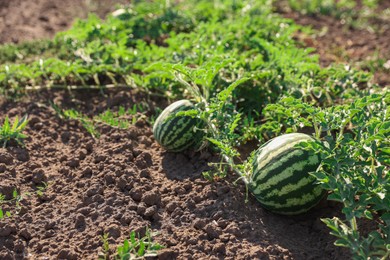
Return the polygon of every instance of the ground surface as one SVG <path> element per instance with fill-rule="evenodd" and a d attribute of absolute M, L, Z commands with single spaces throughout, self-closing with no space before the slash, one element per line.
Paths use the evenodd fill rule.
<path fill-rule="evenodd" d="M 145 99 L 127 91 L 116 90 L 106 94 L 77 92 L 71 95 L 63 92 L 36 93 L 25 102 L 15 104 L 7 102 L 1 102 L 1 111 L 7 111 L 9 116 L 30 114 L 30 122 L 26 132 L 29 137 L 24 148 L 0 149 L 0 164 L 2 180 L 0 188 L 10 199 L 13 188 L 18 188 L 20 194 L 33 191 L 44 182 L 50 184 L 42 197 L 33 194 L 22 201 L 22 209 L 20 213 L 0 224 L 0 259 L 28 257 L 35 260 L 39 257 L 75 259 L 96 258 L 102 244 L 100 237 L 103 233 L 109 233 L 112 247 L 120 244 L 132 230 L 141 231 L 148 225 L 161 233 L 154 239 L 167 247 L 160 254 L 160 259 L 254 259 L 258 258 L 313 259 L 343 259 L 346 253 L 332 245 L 333 239 L 318 218 L 332 216 L 338 212 L 337 206 L 325 202 L 308 214 L 296 217 L 281 217 L 265 211 L 252 199 L 245 205 L 245 189 L 243 185 L 231 185 L 236 177 L 213 183 L 205 180 L 201 174 L 213 158 L 209 153 L 183 154 L 166 153 L 152 138 L 151 126 L 141 121 L 126 131 L 104 126 L 99 129 L 103 133 L 99 140 L 94 140 L 78 121 L 61 120 L 47 103 L 48 99 L 63 107 L 77 107 L 91 115 L 109 107 L 114 108 L 118 105 L 129 107 Z"/>
<path fill-rule="evenodd" d="M 345 20 L 323 15 L 309 16 L 280 7 L 278 10 L 286 17 L 292 19 L 298 24 L 311 27 L 315 31 L 314 35 L 307 37 L 307 35 L 301 35 L 297 37 L 300 41 L 304 42 L 307 47 L 312 47 L 316 49 L 316 53 L 319 54 L 321 65 L 325 67 L 333 63 L 337 63 L 348 64 L 365 70 L 369 70 L 368 66 L 369 62 L 381 59 L 387 62 L 386 68 L 380 66 L 374 70 L 374 82 L 382 86 L 390 86 L 390 49 L 389 45 L 390 39 L 390 20 L 370 19 L 367 23 L 356 27 L 346 24 Z M 380 1 L 378 12 L 386 9 L 390 7 L 390 1 Z"/>
<path fill-rule="evenodd" d="M 75 18 L 86 18 L 89 12 L 94 12 L 103 17 L 114 8 L 116 4 L 129 3 L 125 0 L 68 0 L 64 1 L 60 0 L 2 0 L 0 3 L 0 43 L 11 42 L 15 43 L 28 40 L 36 39 L 49 38 L 54 36 L 56 32 L 65 30 L 71 26 Z"/>
<path fill-rule="evenodd" d="M 334 239 L 319 218 L 339 215 L 340 207 L 325 201 L 307 214 L 295 217 L 277 216 L 262 209 L 251 196 L 245 205 L 245 189 L 243 185 L 232 185 L 237 176 L 213 183 L 204 180 L 201 173 L 214 158 L 208 153 L 192 153 L 177 154 L 167 153 L 157 145 L 152 136 L 151 126 L 142 120 L 126 131 L 105 126 L 99 128 L 102 133 L 100 139 L 93 139 L 79 122 L 60 119 L 47 101 L 52 101 L 63 107 L 74 107 L 92 116 L 108 108 L 117 109 L 119 105 L 129 107 L 146 99 L 141 95 L 125 90 L 116 89 L 105 93 L 65 92 L 57 91 L 33 93 L 22 102 L 14 103 L 4 100 L 0 101 L 1 123 L 6 114 L 11 117 L 29 112 L 30 120 L 26 132 L 29 137 L 24 148 L 12 147 L 0 150 L 0 192 L 11 198 L 14 187 L 21 194 L 30 193 L 21 203 L 22 209 L 14 217 L 0 222 L 0 259 L 21 258 L 38 259 L 96 259 L 102 245 L 100 235 L 108 232 L 110 245 L 113 250 L 134 230 L 142 233 L 147 226 L 160 233 L 154 239 L 166 247 L 158 256 L 162 259 L 347 259 L 349 254 L 344 249 L 333 246 Z M 55 32 L 70 27 L 73 17 L 85 17 L 88 10 L 97 11 L 103 15 L 113 8 L 114 1 L 55 1 L 51 0 L 13 1 L 0 1 L 0 43 L 52 37 Z M 295 13 L 286 13 L 302 24 L 310 24 L 319 29 L 326 25 L 334 42 L 322 36 L 306 41 L 307 45 L 317 47 L 323 66 L 340 58 L 332 56 L 330 44 L 339 44 L 354 53 L 353 57 L 363 60 L 365 51 L 370 53 L 378 46 L 385 49 L 389 36 L 373 36 L 363 32 L 354 38 L 349 37 L 357 33 L 347 32 L 332 18 L 319 18 L 303 17 Z M 35 192 L 44 181 L 49 184 L 42 196 L 38 196 Z M 377 78 L 379 82 L 390 83 L 388 76 Z M 9 204 L 9 210 L 15 210 L 15 204 Z M 373 40 L 378 40 L 378 44 L 367 44 Z M 347 41 L 348 36 L 353 44 Z"/>

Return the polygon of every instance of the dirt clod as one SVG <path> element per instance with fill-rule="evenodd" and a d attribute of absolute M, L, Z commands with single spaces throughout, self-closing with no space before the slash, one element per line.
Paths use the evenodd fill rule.
<path fill-rule="evenodd" d="M 47 178 L 44 171 L 42 170 L 44 169 L 36 169 L 33 171 L 33 175 L 32 180 L 35 184 L 40 184 L 47 181 Z"/>
<path fill-rule="evenodd" d="M 0 151 L 0 163 L 2 163 L 8 165 L 12 165 L 13 163 L 13 157 L 5 151 L 2 148 Z"/>

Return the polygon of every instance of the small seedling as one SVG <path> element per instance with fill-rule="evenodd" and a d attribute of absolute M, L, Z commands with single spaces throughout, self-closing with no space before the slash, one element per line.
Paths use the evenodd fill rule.
<path fill-rule="evenodd" d="M 115 259 L 120 260 L 141 259 L 145 257 L 152 257 L 157 256 L 157 251 L 164 248 L 163 246 L 157 243 L 153 242 L 152 237 L 157 234 L 153 232 L 147 228 L 146 233 L 144 237 L 140 238 L 140 235 L 133 231 L 130 234 L 130 238 L 125 240 L 123 244 L 117 248 L 117 254 Z"/>
<path fill-rule="evenodd" d="M 9 120 L 8 116 L 6 116 L 3 126 L 0 127 L 0 144 L 1 142 L 3 148 L 5 148 L 10 141 L 16 141 L 19 145 L 23 146 L 23 139 L 27 138 L 27 135 L 26 135 L 22 133 L 26 126 L 28 122 L 28 116 L 27 114 L 24 116 L 19 120 L 18 116 L 16 116 L 12 125 L 11 127 L 11 124 Z"/>
<path fill-rule="evenodd" d="M 12 215 L 11 211 L 8 210 L 4 212 L 2 205 L 6 203 L 15 203 L 15 213 L 18 214 L 22 208 L 21 203 L 19 203 L 23 200 L 24 196 L 28 196 L 29 195 L 28 193 L 22 194 L 18 194 L 17 190 L 16 189 L 13 191 L 12 198 L 12 199 L 7 200 L 5 199 L 5 195 L 1 194 L 0 195 L 0 220 L 6 217 L 10 218 Z"/>
<path fill-rule="evenodd" d="M 99 253 L 98 259 L 101 260 L 106 260 L 110 259 L 110 251 L 108 239 L 109 235 L 106 233 L 101 236 L 101 240 L 103 243 L 102 248 L 102 252 Z"/>
<path fill-rule="evenodd" d="M 36 193 L 38 197 L 44 196 L 43 195 L 43 194 L 48 187 L 48 183 L 44 182 L 43 181 L 42 185 L 37 186 L 36 189 L 37 187 Z"/>

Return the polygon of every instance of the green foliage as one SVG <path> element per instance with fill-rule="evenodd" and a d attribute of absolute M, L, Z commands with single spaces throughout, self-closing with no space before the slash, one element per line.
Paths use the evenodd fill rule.
<path fill-rule="evenodd" d="M 126 110 L 124 107 L 120 106 L 117 112 L 114 112 L 109 109 L 102 113 L 94 117 L 93 120 L 95 122 L 100 122 L 117 128 L 126 129 L 130 127 L 128 126 L 134 125 L 139 119 L 146 118 L 146 115 L 141 113 L 146 111 L 146 107 L 142 103 L 140 104 L 134 104 L 133 107 Z M 130 121 L 129 121 L 128 117 L 131 117 Z"/>
<path fill-rule="evenodd" d="M 101 135 L 100 134 L 96 129 L 91 119 L 81 113 L 80 112 L 73 109 L 67 109 L 69 110 L 64 110 L 62 111 L 62 115 L 67 119 L 71 119 L 80 121 L 82 125 L 93 137 L 97 138 Z"/>
<path fill-rule="evenodd" d="M 117 254 L 114 259 L 126 260 L 133 259 L 141 259 L 145 257 L 153 257 L 157 256 L 157 251 L 164 248 L 163 246 L 156 242 L 153 242 L 152 236 L 157 235 L 148 228 L 147 227 L 145 236 L 142 237 L 134 231 L 131 231 L 129 239 L 126 239 L 123 244 L 117 248 Z"/>
<path fill-rule="evenodd" d="M 315 174 L 323 188 L 331 192 L 328 199 L 343 203 L 344 220 L 335 217 L 323 220 L 331 230 L 331 234 L 337 237 L 336 245 L 349 247 L 356 259 L 380 258 L 385 259 L 390 255 L 390 218 L 390 170 L 390 115 L 387 108 L 390 104 L 390 93 L 374 94 L 356 100 L 348 105 L 341 105 L 324 108 L 316 107 L 290 97 L 284 98 L 278 103 L 267 106 L 264 111 L 266 123 L 262 127 L 262 131 L 277 135 L 284 132 L 294 132 L 309 128 L 314 130 L 317 138 L 321 138 L 326 146 L 311 144 L 308 148 L 322 155 L 322 167 Z M 364 236 L 359 228 L 359 219 L 375 220 L 376 227 L 371 229 L 368 235 Z"/>
<path fill-rule="evenodd" d="M 283 3 L 293 10 L 301 13 L 307 15 L 315 16 L 319 14 L 323 15 L 332 16 L 341 20 L 343 24 L 357 28 L 365 28 L 372 32 L 379 28 L 377 22 L 381 20 L 387 24 L 389 16 L 386 10 L 378 10 L 380 0 L 364 0 L 360 1 L 354 0 L 288 0 L 281 3 Z M 280 1 L 274 1 L 275 5 L 280 5 Z"/>
<path fill-rule="evenodd" d="M 37 189 L 36 192 L 37 196 L 39 197 L 43 196 L 44 193 L 47 189 L 49 184 L 45 182 L 41 183 L 43 184 L 37 186 L 36 189 Z"/>
<path fill-rule="evenodd" d="M 18 145 L 23 145 L 23 139 L 27 138 L 27 136 L 26 135 L 22 133 L 28 123 L 28 117 L 29 116 L 25 115 L 19 121 L 18 116 L 15 117 L 12 126 L 7 115 L 2 126 L 0 126 L 0 144 L 1 142 L 3 148 L 7 146 L 7 144 L 11 141 L 15 141 Z"/>
<path fill-rule="evenodd" d="M 239 78 L 250 78 L 236 90 L 234 102 L 248 113 L 259 112 L 266 104 L 275 102 L 280 95 L 287 92 L 302 95 L 308 95 L 307 86 L 311 88 L 321 88 L 340 73 L 345 73 L 342 68 L 321 69 L 318 64 L 318 58 L 311 54 L 313 49 L 298 49 L 293 39 L 294 32 L 305 29 L 294 24 L 290 21 L 272 13 L 271 1 L 251 1 L 247 0 L 233 1 L 198 1 L 192 0 L 168 5 L 166 1 L 156 1 L 152 3 L 137 2 L 122 10 L 120 15 L 110 16 L 104 21 L 92 14 L 87 20 L 80 20 L 68 31 L 58 34 L 45 53 L 53 52 L 52 56 L 28 60 L 24 63 L 10 63 L 15 59 L 11 58 L 0 67 L 0 87 L 3 92 L 11 95 L 24 91 L 24 86 L 57 87 L 89 87 L 113 85 L 127 85 L 143 89 L 148 92 L 159 93 L 172 99 L 186 98 L 190 96 L 166 69 L 170 67 L 178 71 L 193 68 L 196 75 L 186 75 L 195 78 L 194 83 L 201 87 L 203 93 L 208 92 L 210 98 Z M 349 77 L 355 80 L 351 84 L 366 85 L 368 77 L 359 77 L 360 72 L 349 70 Z M 28 49 L 21 46 L 26 56 L 30 55 Z M 207 74 L 206 78 L 199 77 L 203 74 Z M 162 64 L 156 67 L 155 62 Z"/>
<path fill-rule="evenodd" d="M 56 112 L 59 117 L 65 119 L 69 120 L 70 119 L 79 121 L 86 130 L 90 133 L 92 137 L 96 138 L 100 138 L 100 133 L 97 128 L 97 124 L 101 123 L 115 128 L 126 129 L 135 124 L 138 120 L 142 119 L 147 118 L 146 114 L 148 106 L 144 103 L 136 104 L 126 110 L 124 107 L 120 106 L 116 112 L 109 109 L 91 118 L 78 111 L 74 109 L 62 109 L 55 104 L 52 103 L 51 105 Z"/>
<path fill-rule="evenodd" d="M 342 13 L 349 12 L 355 8 L 356 4 L 356 0 L 343 0 L 339 1 L 333 0 L 312 0 L 314 1 L 306 0 L 287 0 L 291 8 L 304 14 L 308 14 L 313 15 L 319 13 L 325 15 L 329 15 L 340 16 Z"/>
<path fill-rule="evenodd" d="M 20 211 L 22 207 L 20 203 L 23 198 L 25 197 L 22 195 L 18 194 L 17 190 L 15 189 L 12 194 L 12 199 L 6 200 L 4 195 L 0 193 L 0 220 L 4 219 L 6 217 L 11 218 L 13 213 L 11 210 L 6 210 L 4 211 L 3 205 L 5 204 L 9 205 L 10 204 L 15 204 L 15 214 L 18 214 Z M 29 196 L 28 195 L 27 192 L 25 195 Z"/>
<path fill-rule="evenodd" d="M 22 208 L 22 204 L 21 202 L 25 199 L 31 197 L 31 193 L 27 192 L 24 192 L 20 194 L 18 193 L 17 189 L 14 189 L 12 194 L 12 198 L 10 199 L 6 199 L 6 196 L 0 193 L 0 220 L 4 219 L 6 217 L 10 218 L 14 215 L 19 213 L 20 212 Z M 39 197 L 43 196 L 44 193 L 48 187 L 49 183 L 43 182 L 42 184 L 36 187 L 36 191 L 34 193 Z"/>
<path fill-rule="evenodd" d="M 109 234 L 106 233 L 101 236 L 101 240 L 103 244 L 102 247 L 102 252 L 99 253 L 98 258 L 100 260 L 109 260 L 110 258 L 110 251 L 108 239 L 109 238 Z"/>

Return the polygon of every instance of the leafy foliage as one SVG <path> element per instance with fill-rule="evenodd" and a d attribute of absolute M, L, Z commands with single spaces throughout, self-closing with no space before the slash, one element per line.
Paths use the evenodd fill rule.
<path fill-rule="evenodd" d="M 389 19 L 389 9 L 380 9 L 380 0 L 364 0 L 360 1 L 354 0 L 286 0 L 284 1 L 274 1 L 274 4 L 280 7 L 288 8 L 306 15 L 314 16 L 319 15 L 323 15 L 332 16 L 342 21 L 342 23 L 355 28 L 366 29 L 371 32 L 380 30 L 380 26 L 377 21 L 381 21 L 387 23 Z"/>
<path fill-rule="evenodd" d="M 325 146 L 313 144 L 305 148 L 314 150 L 322 156 L 322 167 L 314 174 L 324 189 L 330 191 L 328 199 L 343 203 L 344 220 L 335 217 L 331 219 L 322 219 L 331 230 L 331 233 L 337 237 L 336 245 L 343 246 L 350 248 L 356 259 L 380 258 L 385 260 L 390 254 L 390 218 L 390 155 L 389 151 L 390 143 L 390 115 L 387 108 L 390 104 L 390 93 L 384 94 L 374 94 L 360 98 L 348 105 L 342 105 L 325 108 L 316 107 L 290 97 L 282 99 L 279 103 L 270 105 L 265 108 L 266 123 L 263 127 L 264 131 L 275 133 L 300 131 L 306 128 L 314 129 L 316 137 L 322 140 Z M 376 227 L 367 236 L 363 236 L 358 224 L 358 218 L 376 222 Z"/>
<path fill-rule="evenodd" d="M 126 109 L 120 105 L 117 111 L 113 111 L 108 109 L 103 112 L 92 117 L 89 117 L 81 112 L 74 109 L 62 109 L 57 105 L 52 103 L 51 105 L 56 112 L 59 117 L 63 119 L 70 119 L 79 121 L 86 130 L 90 133 L 92 137 L 96 138 L 100 138 L 100 133 L 96 125 L 100 124 L 108 125 L 115 128 L 126 129 L 135 124 L 138 120 L 143 119 L 147 119 L 146 112 L 147 106 L 143 103 L 138 104 L 134 104 L 133 107 Z"/>
<path fill-rule="evenodd" d="M 22 133 L 28 123 L 28 117 L 29 116 L 25 115 L 19 121 L 18 116 L 15 117 L 11 127 L 8 116 L 6 116 L 6 117 L 3 124 L 0 128 L 0 144 L 1 142 L 3 148 L 7 146 L 7 144 L 11 141 L 15 141 L 18 145 L 23 145 L 23 139 L 27 138 L 27 136 L 26 135 Z"/>
<path fill-rule="evenodd" d="M 125 240 L 123 245 L 117 247 L 117 254 L 115 258 L 122 260 L 135 259 L 139 259 L 143 257 L 150 257 L 157 256 L 157 251 L 164 248 L 160 243 L 153 242 L 152 237 L 157 234 L 152 232 L 148 227 L 146 233 L 144 237 L 140 238 L 140 235 L 135 232 L 136 231 L 131 231 L 130 238 Z"/>

